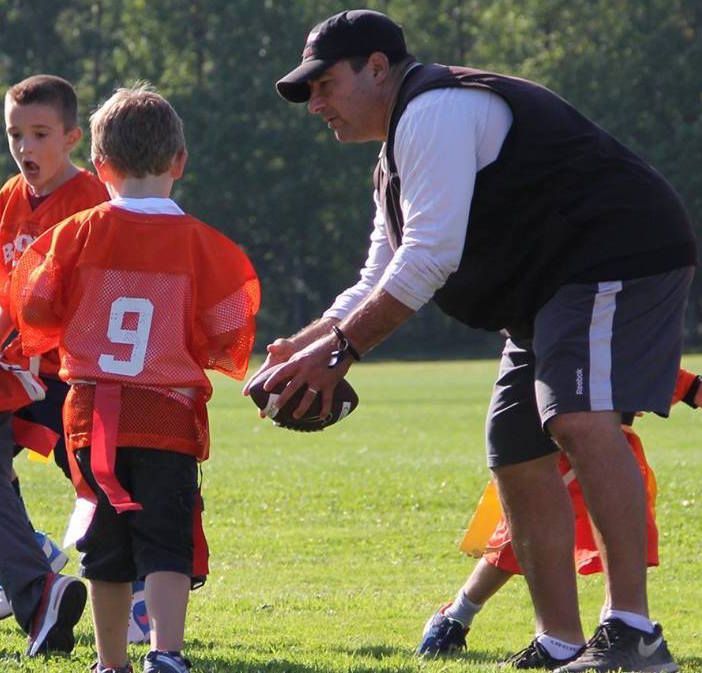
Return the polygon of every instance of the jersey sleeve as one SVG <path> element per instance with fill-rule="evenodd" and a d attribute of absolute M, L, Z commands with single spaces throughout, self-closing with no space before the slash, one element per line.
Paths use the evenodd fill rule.
<path fill-rule="evenodd" d="M 63 289 L 66 281 L 70 276 L 75 258 L 79 250 L 76 222 L 69 220 L 37 238 L 21 257 L 11 276 L 10 295 L 10 308 L 13 319 L 20 330 L 23 352 L 27 355 L 37 355 L 58 347 L 61 335 L 64 306 L 64 296 Z"/>
<path fill-rule="evenodd" d="M 255 338 L 255 318 L 260 305 L 260 284 L 253 265 L 243 250 L 223 235 L 217 234 L 208 239 L 199 263 L 198 294 L 200 298 L 198 310 L 198 321 L 204 334 L 206 357 L 205 368 L 219 371 L 233 378 L 244 379 Z"/>

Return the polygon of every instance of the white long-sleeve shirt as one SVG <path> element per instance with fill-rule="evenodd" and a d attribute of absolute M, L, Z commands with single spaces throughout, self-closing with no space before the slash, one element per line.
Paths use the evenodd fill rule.
<path fill-rule="evenodd" d="M 358 282 L 337 296 L 323 316 L 342 319 L 367 297 L 376 287 L 382 288 L 399 301 L 415 311 L 429 301 L 458 267 L 464 248 L 469 213 L 477 171 L 496 160 L 512 122 L 512 113 L 506 102 L 497 94 L 481 89 L 447 88 L 427 91 L 412 99 L 401 117 L 396 129 L 394 155 L 401 186 L 401 208 L 404 221 L 402 243 L 394 252 L 386 235 L 384 214 L 379 206 L 378 193 L 373 194 L 376 208 L 368 254 Z M 381 159 L 386 150 L 383 144 Z"/>

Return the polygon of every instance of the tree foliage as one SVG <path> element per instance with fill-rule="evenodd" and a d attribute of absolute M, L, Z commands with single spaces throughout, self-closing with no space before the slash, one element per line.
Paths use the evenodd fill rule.
<path fill-rule="evenodd" d="M 190 157 L 186 175 L 174 194 L 186 209 L 229 234 L 246 248 L 260 272 L 264 292 L 259 347 L 275 336 L 296 331 L 328 305 L 337 292 L 353 282 L 366 251 L 371 214 L 370 174 L 378 146 L 339 146 L 324 127 L 301 106 L 287 105 L 275 93 L 273 83 L 298 62 L 306 34 L 316 22 L 346 6 L 332 0 L 236 0 L 6 0 L 0 0 L 0 81 L 6 86 L 38 71 L 63 75 L 77 85 L 83 118 L 116 87 L 148 79 L 173 102 L 185 121 Z M 409 48 L 420 60 L 471 65 L 531 78 L 550 86 L 655 165 L 678 187 L 699 227 L 702 205 L 702 6 L 699 0 L 437 0 L 379 0 L 358 4 L 386 12 L 404 25 Z M 450 348 L 453 353 L 480 352 L 494 343 L 490 338 L 453 325 L 430 307 L 396 336 L 384 353 L 427 353 Z M 690 316 L 690 341 L 698 340 L 702 288 L 695 288 Z M 88 145 L 85 141 L 76 154 L 80 163 L 88 164 Z M 7 152 L 0 162 L 6 176 L 15 169 Z"/>

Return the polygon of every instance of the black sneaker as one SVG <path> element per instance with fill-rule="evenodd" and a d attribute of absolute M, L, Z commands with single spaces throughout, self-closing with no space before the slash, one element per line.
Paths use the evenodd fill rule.
<path fill-rule="evenodd" d="M 546 649 L 535 638 L 527 647 L 511 656 L 501 664 L 504 667 L 510 666 L 516 669 L 538 669 L 555 670 L 567 663 L 574 661 L 583 651 L 582 649 L 572 657 L 565 659 L 557 659 L 551 656 Z"/>
<path fill-rule="evenodd" d="M 433 615 L 426 624 L 423 633 L 422 640 L 416 652 L 418 656 L 435 657 L 441 655 L 454 653 L 466 648 L 466 635 L 469 629 L 460 622 L 445 615 L 445 611 L 452 603 L 448 603 Z"/>
<path fill-rule="evenodd" d="M 557 669 L 557 673 L 581 673 L 588 671 L 603 673 L 618 671 L 625 673 L 675 673 L 679 670 L 670 653 L 663 637 L 660 624 L 654 624 L 654 631 L 650 634 L 630 626 L 618 619 L 612 619 L 600 624 L 582 654 L 574 661 Z"/>
<path fill-rule="evenodd" d="M 42 596 L 33 618 L 28 639 L 27 655 L 31 657 L 45 651 L 58 651 L 68 653 L 72 651 L 75 643 L 73 629 L 83 613 L 87 596 L 86 587 L 80 580 L 74 577 L 50 573 L 47 577 Z"/>

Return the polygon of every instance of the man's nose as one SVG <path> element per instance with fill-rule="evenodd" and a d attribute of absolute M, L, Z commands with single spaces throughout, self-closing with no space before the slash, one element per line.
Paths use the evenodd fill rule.
<path fill-rule="evenodd" d="M 308 103 L 308 112 L 312 114 L 320 114 L 320 113 L 324 106 L 322 97 L 316 92 L 311 87 L 311 94 Z"/>

